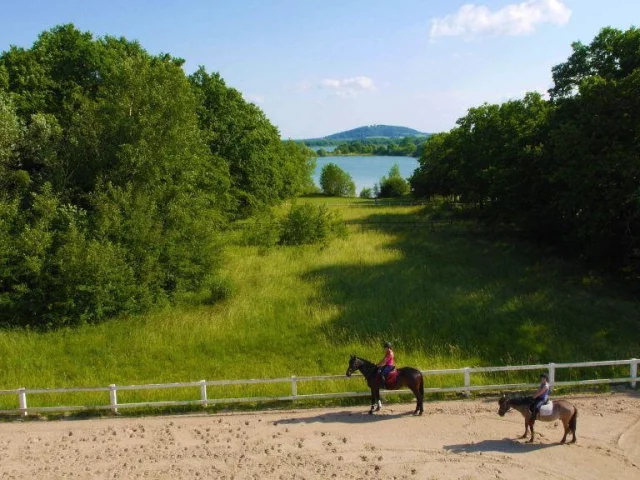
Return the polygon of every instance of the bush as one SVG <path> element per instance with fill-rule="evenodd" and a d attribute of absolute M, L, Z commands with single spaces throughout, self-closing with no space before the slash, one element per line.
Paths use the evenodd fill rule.
<path fill-rule="evenodd" d="M 279 243 L 283 245 L 297 245 L 318 243 L 327 241 L 334 236 L 346 236 L 346 228 L 341 218 L 337 212 L 331 212 L 326 206 L 322 205 L 316 206 L 308 204 L 292 206 L 289 212 L 283 219 L 281 223 L 282 228 Z"/>
<path fill-rule="evenodd" d="M 373 196 L 373 190 L 370 188 L 366 188 L 366 187 L 362 189 L 359 196 L 360 198 L 371 199 Z"/>
<path fill-rule="evenodd" d="M 410 189 L 408 182 L 404 178 L 400 177 L 390 177 L 381 182 L 380 188 L 380 192 L 379 197 L 387 198 L 392 197 L 401 197 L 406 195 L 409 193 Z"/>
<path fill-rule="evenodd" d="M 277 245 L 300 245 L 326 242 L 332 238 L 346 236 L 346 228 L 342 219 L 337 212 L 331 212 L 325 205 L 315 206 L 310 204 L 292 205 L 287 214 L 279 218 L 273 212 L 264 212 L 246 225 L 244 240 L 247 245 L 251 245 L 268 248 Z"/>
<path fill-rule="evenodd" d="M 244 244 L 263 247 L 271 247 L 279 243 L 281 234 L 281 227 L 280 220 L 272 211 L 268 210 L 262 212 L 257 215 L 249 222 L 245 224 L 244 237 Z"/>

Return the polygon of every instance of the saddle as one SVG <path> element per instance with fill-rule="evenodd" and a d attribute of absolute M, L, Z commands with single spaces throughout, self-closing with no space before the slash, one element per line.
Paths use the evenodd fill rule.
<path fill-rule="evenodd" d="M 553 403 L 551 400 L 547 400 L 539 409 L 539 416 L 542 417 L 548 416 L 552 415 L 553 411 Z"/>
<path fill-rule="evenodd" d="M 552 415 L 553 411 L 553 404 L 552 400 L 548 399 L 547 398 L 546 402 L 541 405 L 538 410 L 537 413 L 539 417 L 543 417 Z M 529 408 L 529 409 L 532 413 L 534 407 L 533 398 L 531 397 L 532 402 Z"/>
<path fill-rule="evenodd" d="M 386 379 L 384 383 L 385 388 L 389 388 L 394 386 L 396 382 L 398 374 L 398 371 L 395 367 L 392 371 L 387 374 Z M 381 369 L 378 374 L 378 378 L 382 383 L 382 376 Z"/>

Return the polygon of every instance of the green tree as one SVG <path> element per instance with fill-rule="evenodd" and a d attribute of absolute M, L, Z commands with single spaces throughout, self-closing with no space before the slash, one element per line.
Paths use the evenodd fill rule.
<path fill-rule="evenodd" d="M 337 165 L 333 163 L 328 163 L 322 169 L 320 177 L 320 185 L 324 194 L 332 196 L 351 197 L 355 196 L 355 184 L 349 174 L 344 171 Z"/>
<path fill-rule="evenodd" d="M 393 197 L 401 197 L 406 195 L 409 193 L 410 189 L 409 183 L 401 176 L 400 169 L 397 161 L 391 168 L 387 177 L 382 177 L 380 184 L 378 197 L 384 198 Z"/>
<path fill-rule="evenodd" d="M 303 193 L 312 183 L 311 177 L 315 166 L 314 154 L 303 144 L 299 145 L 294 142 L 281 142 L 279 132 L 258 107 L 245 101 L 237 90 L 227 87 L 220 75 L 207 73 L 203 66 L 188 78 L 200 103 L 197 110 L 200 127 L 214 157 L 223 159 L 230 174 L 232 206 L 231 210 L 234 215 L 245 216 L 268 205 L 274 205 L 285 199 Z"/>
<path fill-rule="evenodd" d="M 210 152 L 198 122 L 199 99 L 181 68 L 182 62 L 167 55 L 151 56 L 137 43 L 110 37 L 96 39 L 68 24 L 43 33 L 30 49 L 12 48 L 0 56 L 3 83 L 13 99 L 0 92 L 0 174 L 0 237 L 5 241 L 0 253 L 0 290 L 0 322 L 46 326 L 98 321 L 118 313 L 140 311 L 157 304 L 179 298 L 184 293 L 206 287 L 208 279 L 214 277 L 221 250 L 214 233 L 223 225 L 228 208 L 229 172 L 224 161 Z"/>
<path fill-rule="evenodd" d="M 362 189 L 359 195 L 360 198 L 370 199 L 373 198 L 373 190 L 370 188 L 366 187 Z"/>

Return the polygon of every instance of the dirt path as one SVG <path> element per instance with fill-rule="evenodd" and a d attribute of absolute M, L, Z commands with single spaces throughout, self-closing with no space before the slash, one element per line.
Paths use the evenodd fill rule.
<path fill-rule="evenodd" d="M 367 407 L 245 413 L 132 418 L 111 418 L 84 420 L 11 422 L 0 424 L 0 479 L 124 478 L 175 479 L 213 478 L 218 479 L 294 479 L 310 478 L 365 479 L 495 479 L 534 478 L 557 479 L 640 479 L 640 394 L 617 394 L 566 397 L 579 408 L 577 445 L 558 445 L 563 433 L 561 423 L 537 423 L 538 440 L 531 446 L 516 438 L 524 431 L 524 421 L 518 412 L 510 412 L 504 417 L 497 416 L 497 399 L 438 402 L 426 402 L 424 417 L 412 417 L 413 404 L 384 405 L 381 414 L 372 417 L 366 414 Z"/>

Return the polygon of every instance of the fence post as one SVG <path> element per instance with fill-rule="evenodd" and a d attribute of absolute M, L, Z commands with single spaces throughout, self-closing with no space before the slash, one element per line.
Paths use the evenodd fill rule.
<path fill-rule="evenodd" d="M 207 395 L 206 380 L 201 380 L 200 383 L 201 400 L 202 404 L 203 407 L 207 407 L 208 402 L 207 401 Z"/>
<path fill-rule="evenodd" d="M 20 388 L 18 393 L 19 403 L 19 407 L 21 411 L 21 415 L 24 416 L 28 416 L 27 405 L 26 392 L 26 388 L 22 387 L 23 388 Z"/>
<path fill-rule="evenodd" d="M 638 359 L 634 358 L 631 359 L 630 370 L 630 375 L 632 379 L 631 382 L 631 386 L 632 388 L 636 388 L 636 384 L 638 365 Z"/>
<path fill-rule="evenodd" d="M 297 396 L 297 387 L 296 376 L 291 376 L 291 388 L 292 396 L 295 397 Z"/>
<path fill-rule="evenodd" d="M 114 384 L 110 384 L 109 386 L 110 402 L 111 407 L 114 414 L 118 414 L 117 403 L 117 394 L 116 385 Z"/>
<path fill-rule="evenodd" d="M 464 371 L 464 385 L 466 390 L 465 391 L 465 396 L 470 396 L 470 389 L 469 391 L 470 383 L 470 368 L 465 366 Z"/>
<path fill-rule="evenodd" d="M 551 386 L 553 386 L 553 385 L 555 381 L 555 363 L 551 362 L 550 364 L 549 362 L 548 373 L 549 377 L 548 379 Z"/>

